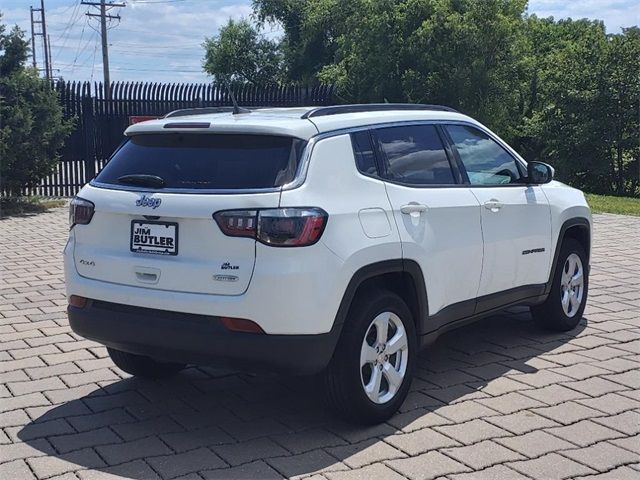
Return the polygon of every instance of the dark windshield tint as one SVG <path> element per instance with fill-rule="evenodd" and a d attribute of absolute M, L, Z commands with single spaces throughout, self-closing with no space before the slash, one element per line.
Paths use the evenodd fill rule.
<path fill-rule="evenodd" d="M 188 189 L 247 189 L 279 187 L 291 181 L 294 177 L 305 141 L 289 137 L 257 135 L 217 134 L 171 134 L 138 135 L 131 138 L 112 158 L 96 178 L 97 182 L 118 185 L 130 185 L 117 179 L 127 175 L 154 175 L 164 180 L 165 188 Z"/>
<path fill-rule="evenodd" d="M 352 141 L 357 168 L 361 172 L 367 175 L 376 176 L 377 174 L 377 170 L 375 162 L 375 156 L 369 132 L 367 131 L 361 131 L 352 134 Z"/>
<path fill-rule="evenodd" d="M 386 157 L 387 163 L 387 175 L 389 179 L 409 184 L 423 185 L 436 184 L 455 184 L 453 173 L 442 143 L 434 125 L 417 125 L 415 126 L 401 126 L 376 129 L 376 134 L 382 151 Z"/>

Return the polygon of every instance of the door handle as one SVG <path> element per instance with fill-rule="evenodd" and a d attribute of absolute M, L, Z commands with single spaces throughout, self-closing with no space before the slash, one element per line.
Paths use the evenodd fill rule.
<path fill-rule="evenodd" d="M 418 216 L 422 213 L 427 211 L 429 209 L 426 205 L 415 202 L 409 202 L 411 203 L 401 206 L 400 211 L 404 214 L 408 214 L 414 216 Z"/>
<path fill-rule="evenodd" d="M 489 210 L 493 212 L 497 212 L 501 209 L 503 205 L 499 200 L 495 199 L 492 199 L 484 203 L 484 207 Z"/>
<path fill-rule="evenodd" d="M 136 276 L 139 281 L 147 283 L 157 283 L 158 279 L 158 278 L 157 274 L 150 273 L 136 272 Z"/>

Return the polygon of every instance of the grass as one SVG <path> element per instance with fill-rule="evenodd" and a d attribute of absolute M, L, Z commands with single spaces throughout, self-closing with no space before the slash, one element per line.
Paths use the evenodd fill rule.
<path fill-rule="evenodd" d="M 32 196 L 30 197 L 22 197 L 0 198 L 0 218 L 29 214 L 33 214 L 45 212 L 52 208 L 62 207 L 66 204 L 66 200 L 62 199 L 49 198 L 45 198 L 38 196 Z"/>
<path fill-rule="evenodd" d="M 61 207 L 66 204 L 66 200 L 45 198 L 38 196 L 30 197 L 8 198 L 0 198 L 0 218 L 11 216 L 38 213 L 44 212 L 51 208 Z M 594 213 L 610 213 L 636 216 L 640 216 L 640 198 L 610 196 L 606 195 L 586 194 L 587 200 L 591 208 Z"/>
<path fill-rule="evenodd" d="M 636 216 L 640 216 L 640 198 L 624 197 L 610 196 L 606 195 L 586 194 L 587 200 L 591 208 L 593 213 L 610 213 Z"/>

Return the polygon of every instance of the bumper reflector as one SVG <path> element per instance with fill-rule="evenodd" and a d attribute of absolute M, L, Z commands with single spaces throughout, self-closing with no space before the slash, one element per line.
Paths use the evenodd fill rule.
<path fill-rule="evenodd" d="M 221 319 L 222 323 L 227 330 L 238 332 L 247 333 L 254 333 L 263 334 L 265 333 L 261 327 L 256 323 L 250 320 L 237 318 L 223 317 Z"/>
<path fill-rule="evenodd" d="M 87 298 L 75 295 L 71 295 L 68 300 L 69 304 L 69 305 L 80 308 L 84 308 L 85 307 L 87 302 Z"/>

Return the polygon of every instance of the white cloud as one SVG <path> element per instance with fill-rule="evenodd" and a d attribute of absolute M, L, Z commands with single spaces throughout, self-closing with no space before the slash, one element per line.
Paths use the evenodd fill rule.
<path fill-rule="evenodd" d="M 210 77 L 203 73 L 201 66 L 203 54 L 202 43 L 206 37 L 215 35 L 228 20 L 249 17 L 251 10 L 250 0 L 187 0 L 183 2 L 167 3 L 140 3 L 128 0 L 126 8 L 113 8 L 110 13 L 121 17 L 120 23 L 113 19 L 109 33 L 109 46 L 110 71 L 112 81 L 131 80 L 146 80 L 174 82 L 209 81 Z M 79 0 L 45 0 L 48 31 L 51 39 L 54 73 L 70 80 L 102 80 L 102 60 L 98 19 L 86 17 L 87 10 L 95 14 L 97 10 L 79 4 Z M 3 0 L 3 22 L 11 24 L 16 23 L 30 36 L 29 4 L 38 4 L 37 0 Z M 39 64 L 44 63 L 41 58 L 42 46 L 36 43 Z"/>
<path fill-rule="evenodd" d="M 201 68 L 203 52 L 201 45 L 205 37 L 215 35 L 230 17 L 236 19 L 251 16 L 251 0 L 189 0 L 167 3 L 149 3 L 154 0 L 128 0 L 125 8 L 113 9 L 112 13 L 122 16 L 119 25 L 112 23 L 113 29 L 109 30 L 111 79 L 115 81 L 126 80 L 146 80 L 172 82 L 209 81 Z M 79 0 L 45 0 L 47 11 L 47 22 L 52 41 L 53 62 L 58 74 L 69 80 L 102 80 L 102 64 L 97 20 L 86 17 L 88 6 L 81 6 Z M 619 32 L 621 27 L 640 24 L 640 5 L 637 0 L 529 0 L 529 13 L 541 16 L 604 19 L 608 32 Z M 11 24 L 16 23 L 30 35 L 29 6 L 39 4 L 38 0 L 2 0 L 3 22 Z M 42 47 L 37 44 L 36 49 L 40 55 Z M 267 32 L 270 37 L 279 34 Z"/>
<path fill-rule="evenodd" d="M 586 18 L 603 20 L 608 33 L 620 33 L 622 28 L 640 24 L 640 2 L 636 0 L 529 0 L 529 13 L 542 17 L 552 16 L 556 19 L 567 18 L 577 19 Z"/>

